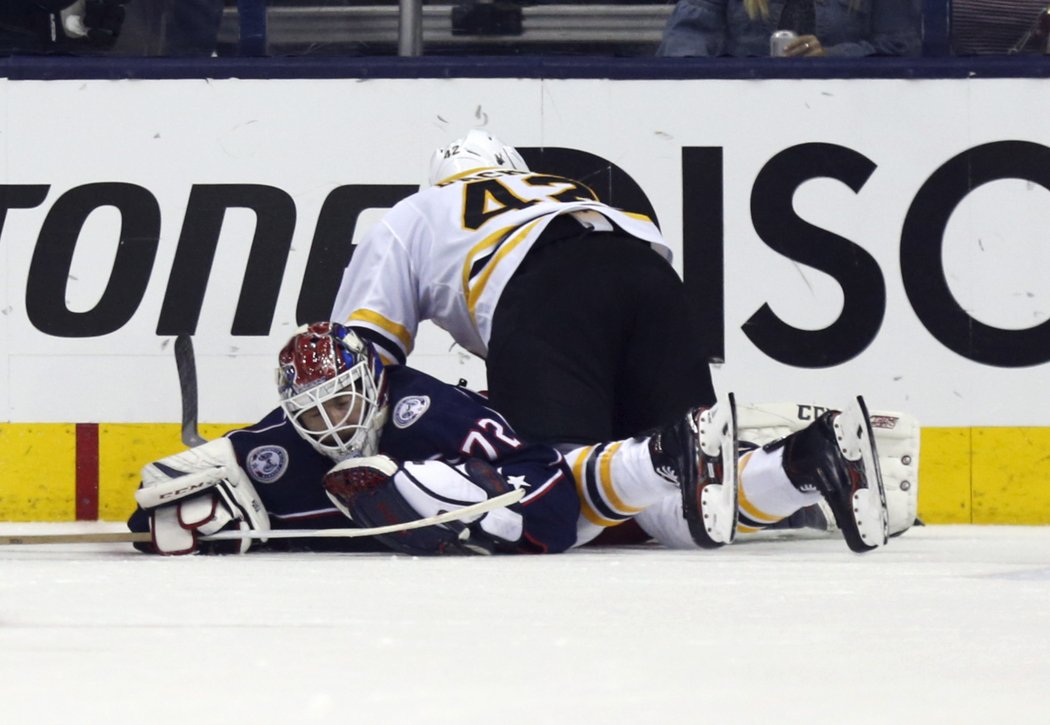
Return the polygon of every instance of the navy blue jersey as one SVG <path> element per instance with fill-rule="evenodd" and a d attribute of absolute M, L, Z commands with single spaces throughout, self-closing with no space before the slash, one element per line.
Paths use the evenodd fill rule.
<path fill-rule="evenodd" d="M 561 552 L 575 543 L 579 504 L 572 475 L 562 456 L 551 447 L 527 444 L 519 439 L 505 419 L 488 405 L 484 397 L 463 388 L 451 386 L 421 372 L 402 366 L 387 367 L 389 414 L 379 440 L 379 452 L 399 461 L 443 460 L 454 465 L 470 458 L 480 458 L 493 464 L 512 485 L 524 487 L 527 492 L 520 505 L 524 521 L 523 552 Z M 334 463 L 302 439 L 278 407 L 256 424 L 227 433 L 241 466 L 250 477 L 269 514 L 272 528 L 341 528 L 352 524 L 332 505 L 323 488 L 321 480 Z M 332 539 L 323 544 L 324 548 L 376 549 L 367 539 Z M 312 549 L 321 540 L 311 539 Z"/>

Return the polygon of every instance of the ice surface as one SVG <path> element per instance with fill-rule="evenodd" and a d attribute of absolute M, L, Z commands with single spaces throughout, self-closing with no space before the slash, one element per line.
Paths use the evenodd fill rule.
<path fill-rule="evenodd" d="M 881 551 L 858 557 L 838 539 L 751 541 L 713 552 L 671 551 L 653 547 L 586 549 L 560 556 L 416 559 L 391 555 L 251 554 L 241 557 L 158 558 L 134 553 L 125 545 L 0 546 L 0 721 L 9 724 L 34 723 L 418 723 L 921 723 L 1048 722 L 1050 708 L 1050 527 L 930 527 L 913 529 Z M 118 528 L 111 525 L 2 524 L 0 534 Z"/>

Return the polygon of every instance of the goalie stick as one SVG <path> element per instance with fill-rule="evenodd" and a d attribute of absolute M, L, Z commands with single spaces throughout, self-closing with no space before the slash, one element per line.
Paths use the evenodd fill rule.
<path fill-rule="evenodd" d="M 463 508 L 412 521 L 373 528 L 307 529 L 268 530 L 264 531 L 222 531 L 212 535 L 199 537 L 201 541 L 210 541 L 244 539 L 319 538 L 357 538 L 392 533 L 431 526 L 459 520 L 518 502 L 525 494 L 525 488 L 518 488 L 511 491 Z M 148 532 L 97 532 L 97 533 L 0 536 L 0 545 L 70 544 L 89 543 L 131 543 L 152 541 L 152 534 Z"/>
<path fill-rule="evenodd" d="M 189 334 L 181 334 L 176 337 L 174 345 L 175 360 L 180 387 L 182 410 L 182 420 L 181 437 L 183 444 L 189 447 L 194 447 L 207 442 L 198 434 L 198 403 L 197 380 L 194 353 L 192 339 Z"/>

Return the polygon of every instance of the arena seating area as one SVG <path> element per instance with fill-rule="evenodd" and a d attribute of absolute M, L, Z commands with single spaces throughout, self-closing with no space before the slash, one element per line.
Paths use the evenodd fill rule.
<path fill-rule="evenodd" d="M 425 54 L 470 53 L 505 54 L 516 52 L 646 56 L 654 53 L 674 3 L 663 0 L 655 2 L 562 2 L 524 3 L 501 2 L 427 3 L 415 6 L 409 1 L 404 11 L 396 1 L 271 0 L 265 16 L 268 54 L 384 55 L 397 54 L 402 11 L 409 15 L 419 12 Z M 220 48 L 234 49 L 240 34 L 240 12 L 236 0 L 228 2 L 220 32 Z"/>
<path fill-rule="evenodd" d="M 346 57 L 351 58 L 413 56 L 498 56 L 654 58 L 677 0 L 98 0 L 93 22 L 108 24 L 86 29 L 79 5 L 67 0 L 59 17 L 38 4 L 0 6 L 0 56 L 51 55 L 133 57 Z M 1050 4 L 1045 0 L 894 0 L 899 4 L 880 16 L 874 0 L 864 0 L 852 28 L 871 28 L 872 38 L 893 37 L 892 25 L 913 22 L 921 37 L 922 58 L 1039 55 L 1050 53 Z M 876 48 L 886 58 L 915 60 L 913 34 L 906 52 Z M 762 56 L 753 45 L 734 59 L 747 60 Z M 836 60 L 855 58 L 852 52 L 832 53 Z M 70 26 L 72 35 L 47 30 Z"/>
<path fill-rule="evenodd" d="M 267 55 L 406 55 L 547 53 L 579 55 L 652 56 L 675 0 L 640 0 L 591 2 L 575 0 L 473 0 L 429 2 L 419 0 L 227 0 L 218 41 L 221 55 L 245 54 L 241 40 L 247 27 L 262 40 Z M 1038 23 L 1037 18 L 1050 21 L 1046 4 L 1038 0 L 915 0 L 922 13 L 923 55 L 927 57 L 1045 51 L 1050 22 Z M 405 45 L 405 33 L 416 30 L 415 45 Z"/>

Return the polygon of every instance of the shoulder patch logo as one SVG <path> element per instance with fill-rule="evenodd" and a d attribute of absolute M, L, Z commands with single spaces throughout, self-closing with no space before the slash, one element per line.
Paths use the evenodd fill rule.
<path fill-rule="evenodd" d="M 248 455 L 246 461 L 248 471 L 252 478 L 262 483 L 273 483 L 284 474 L 288 467 L 289 457 L 286 449 L 280 446 L 268 445 L 255 448 Z"/>
<path fill-rule="evenodd" d="M 399 401 L 393 413 L 392 421 L 395 426 L 400 429 L 404 429 L 411 425 L 423 415 L 428 409 L 430 404 L 430 400 L 429 396 L 409 396 Z"/>

